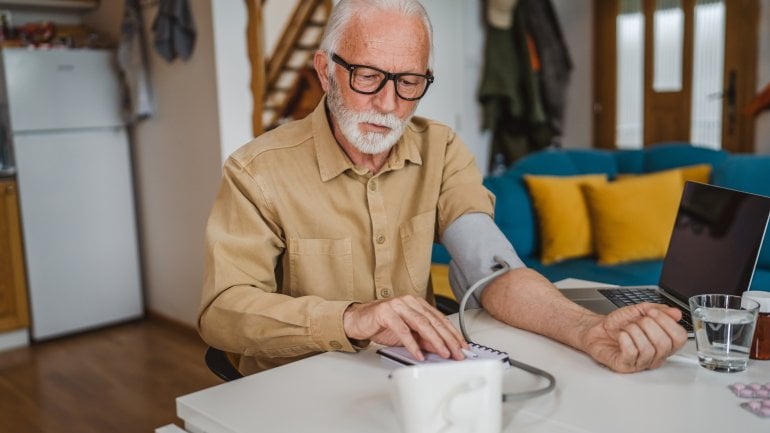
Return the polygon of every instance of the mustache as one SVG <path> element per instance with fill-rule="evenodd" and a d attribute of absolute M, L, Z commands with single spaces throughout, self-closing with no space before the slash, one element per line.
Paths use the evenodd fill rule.
<path fill-rule="evenodd" d="M 403 122 L 399 117 L 391 113 L 381 113 L 369 111 L 359 112 L 349 111 L 348 113 L 356 123 L 368 123 L 386 127 L 392 129 L 396 129 L 400 127 Z"/>

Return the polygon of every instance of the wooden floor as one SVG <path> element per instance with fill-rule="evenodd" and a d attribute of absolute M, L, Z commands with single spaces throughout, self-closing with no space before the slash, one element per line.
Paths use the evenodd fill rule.
<path fill-rule="evenodd" d="M 183 425 L 175 415 L 175 398 L 222 382 L 207 369 L 204 362 L 205 345 L 194 331 L 157 319 L 145 319 L 96 331 L 36 344 L 29 347 L 0 353 L 0 432 L 27 433 L 50 432 L 85 432 L 90 433 L 153 432 L 155 428 L 171 423 Z"/>

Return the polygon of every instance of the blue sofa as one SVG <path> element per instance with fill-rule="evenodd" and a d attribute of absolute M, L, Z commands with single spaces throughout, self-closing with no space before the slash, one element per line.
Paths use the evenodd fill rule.
<path fill-rule="evenodd" d="M 523 174 L 554 175 L 570 176 L 582 174 L 605 173 L 612 180 L 619 174 L 641 174 L 690 165 L 707 163 L 713 166 L 710 183 L 717 185 L 764 195 L 770 196 L 770 155 L 731 154 L 722 150 L 714 150 L 692 146 L 686 143 L 666 143 L 638 150 L 565 149 L 540 151 L 520 159 L 502 175 L 485 179 L 484 184 L 496 197 L 495 221 L 514 246 L 518 254 L 529 267 L 536 269 L 553 282 L 569 277 L 623 285 L 654 284 L 658 282 L 662 266 L 662 260 L 640 261 L 615 265 L 599 265 L 594 257 L 572 259 L 546 266 L 540 262 L 538 228 L 536 217 L 527 188 L 522 178 Z M 770 290 L 770 239 L 764 241 L 752 285 L 753 290 Z M 435 244 L 433 252 L 433 263 L 449 263 L 449 255 L 441 245 Z"/>

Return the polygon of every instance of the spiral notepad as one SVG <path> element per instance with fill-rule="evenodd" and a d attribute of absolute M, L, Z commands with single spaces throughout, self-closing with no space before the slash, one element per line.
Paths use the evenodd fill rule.
<path fill-rule="evenodd" d="M 415 359 L 405 347 L 384 347 L 377 350 L 377 352 L 382 358 L 405 366 L 444 362 L 462 362 L 452 359 L 446 359 L 432 353 L 422 352 L 426 360 L 422 361 Z M 471 353 L 472 352 L 478 356 L 474 358 L 466 356 L 465 360 L 493 359 L 497 359 L 504 363 L 508 367 L 508 353 L 475 343 L 469 343 Z"/>

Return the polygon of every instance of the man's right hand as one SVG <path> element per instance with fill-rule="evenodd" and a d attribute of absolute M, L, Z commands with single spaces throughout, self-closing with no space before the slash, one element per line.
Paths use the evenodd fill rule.
<path fill-rule="evenodd" d="M 370 340 L 382 345 L 393 346 L 403 346 L 418 360 L 424 360 L 421 348 L 445 358 L 464 359 L 463 349 L 468 349 L 468 345 L 453 324 L 441 313 L 421 298 L 408 295 L 393 299 L 351 304 L 345 312 L 343 318 L 344 331 L 349 338 L 359 340 Z"/>

